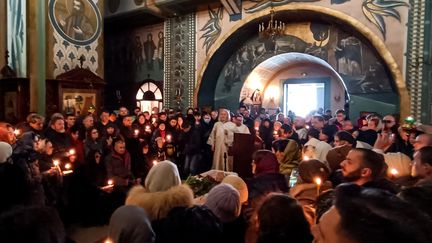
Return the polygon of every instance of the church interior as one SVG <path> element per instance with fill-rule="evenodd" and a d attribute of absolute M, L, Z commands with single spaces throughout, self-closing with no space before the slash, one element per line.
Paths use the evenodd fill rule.
<path fill-rule="evenodd" d="M 295 117 L 306 118 L 306 128 L 314 127 L 313 118 L 327 111 L 335 119 L 340 110 L 355 126 L 372 113 L 385 118 L 389 114 L 404 132 L 423 125 L 423 132 L 432 133 L 428 126 L 432 121 L 432 2 L 427 0 L 171 0 L 0 0 L 0 118 L 0 123 L 10 124 L 18 129 L 20 123 L 29 121 L 29 114 L 39 114 L 48 122 L 59 113 L 64 115 L 64 124 L 67 130 L 67 116 L 85 122 L 92 113 L 95 125 L 103 112 L 124 118 L 121 109 L 128 108 L 137 123 L 143 111 L 152 116 L 165 112 L 169 122 L 173 113 L 191 115 L 203 116 L 221 108 L 226 109 L 235 122 L 240 108 L 245 108 L 256 120 L 246 124 L 249 117 L 240 119 L 250 128 L 250 134 L 261 133 L 261 122 L 268 118 L 275 133 L 266 149 L 271 150 L 277 132 L 276 125 L 279 113 L 294 122 Z M 71 234 L 75 226 L 65 225 L 68 235 L 77 242 L 104 242 L 108 230 L 106 225 L 93 228 L 83 227 Z M 221 170 L 227 171 L 232 153 L 228 149 L 220 157 L 225 164 Z M 216 149 L 207 136 L 203 144 L 211 144 L 209 152 L 214 168 Z M 247 161 L 249 171 L 253 152 L 245 145 L 249 158 L 237 157 L 237 161 Z M 158 138 L 150 135 L 140 142 L 154 143 L 157 151 Z M 126 148 L 131 155 L 133 168 L 135 158 L 127 140 Z M 161 132 L 165 146 L 172 145 L 166 137 L 165 132 Z M 155 126 L 144 130 L 160 129 L 159 119 Z M 406 154 L 412 159 L 415 146 Z M 59 210 L 61 218 L 70 216 Z M 145 177 L 136 184 L 146 184 Z M 180 170 L 180 177 L 184 181 L 184 172 Z M 141 131 L 136 128 L 136 139 Z M 173 149 L 184 149 L 174 144 Z M 233 135 L 234 140 L 244 138 Z M 286 123 L 281 119 L 281 126 Z"/>

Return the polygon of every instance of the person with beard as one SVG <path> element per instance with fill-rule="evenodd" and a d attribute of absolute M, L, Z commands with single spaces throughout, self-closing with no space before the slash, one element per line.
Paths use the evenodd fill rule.
<path fill-rule="evenodd" d="M 65 127 L 63 118 L 57 116 L 53 116 L 53 117 L 50 121 L 50 127 L 46 130 L 45 135 L 52 143 L 54 150 L 54 154 L 61 152 L 63 152 L 70 148 L 71 144 L 69 137 L 65 132 Z"/>
<path fill-rule="evenodd" d="M 397 193 L 399 190 L 394 183 L 388 180 L 384 177 L 387 170 L 387 166 L 384 160 L 384 156 L 380 154 L 368 149 L 358 148 L 352 148 L 349 152 L 345 160 L 341 162 L 342 174 L 345 182 L 352 182 L 360 186 L 370 188 L 376 188 L 386 190 L 392 193 Z"/>

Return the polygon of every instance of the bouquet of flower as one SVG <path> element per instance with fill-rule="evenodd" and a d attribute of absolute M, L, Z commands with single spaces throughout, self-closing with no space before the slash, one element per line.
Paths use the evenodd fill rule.
<path fill-rule="evenodd" d="M 206 176 L 197 175 L 195 176 L 190 176 L 186 179 L 185 183 L 188 184 L 194 193 L 195 197 L 198 197 L 204 195 L 209 192 L 212 188 L 218 184 L 219 182 L 214 179 L 214 178 L 208 175 Z"/>

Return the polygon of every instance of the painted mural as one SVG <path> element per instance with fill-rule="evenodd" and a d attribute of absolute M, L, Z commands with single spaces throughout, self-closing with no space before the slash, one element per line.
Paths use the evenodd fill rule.
<path fill-rule="evenodd" d="M 163 80 L 164 58 L 165 52 L 164 47 L 165 37 L 164 26 L 163 23 L 138 29 L 128 30 L 107 34 L 105 40 L 105 78 L 112 86 L 109 93 L 116 94 L 118 100 L 123 102 L 130 97 L 134 98 L 136 94 L 133 94 L 134 91 L 130 88 L 135 84 L 139 83 L 148 78 L 159 81 Z M 113 101 L 107 100 L 106 103 Z"/>
<path fill-rule="evenodd" d="M 339 29 L 332 25 L 328 24 L 312 22 L 304 23 L 294 23 L 286 25 L 285 32 L 285 36 L 280 37 L 274 42 L 268 39 L 260 39 L 258 36 L 251 39 L 241 46 L 233 54 L 224 67 L 218 79 L 216 87 L 215 96 L 216 106 L 237 104 L 239 100 L 253 101 L 257 99 L 256 91 L 254 87 L 248 87 L 244 90 L 241 90 L 244 82 L 252 70 L 260 63 L 273 56 L 284 53 L 295 52 L 308 54 L 319 58 L 331 64 L 336 71 L 341 75 L 350 94 L 381 93 L 392 92 L 391 79 L 382 62 L 369 46 L 356 37 Z M 234 94 L 241 94 L 241 96 L 234 97 Z"/>
<path fill-rule="evenodd" d="M 88 45 L 95 41 L 100 35 L 102 31 L 102 18 L 98 7 L 93 0 L 51 0 L 49 3 L 49 18 L 56 32 L 59 33 L 62 38 L 75 45 Z"/>
<path fill-rule="evenodd" d="M 208 21 L 200 31 L 204 32 L 200 38 L 205 40 L 203 44 L 206 50 L 206 53 L 208 53 L 209 48 L 215 43 L 216 39 L 220 36 L 221 32 L 221 28 L 220 23 L 223 17 L 223 7 L 213 10 L 209 7 L 208 12 L 209 16 L 209 20 Z"/>
<path fill-rule="evenodd" d="M 50 0 L 48 4 L 48 14 L 53 30 L 53 74 L 53 78 L 80 65 L 80 59 L 83 60 L 83 67 L 101 76 L 103 75 L 100 70 L 99 55 L 98 50 L 99 40 L 102 30 L 102 21 L 101 14 L 99 9 L 98 0 Z"/>

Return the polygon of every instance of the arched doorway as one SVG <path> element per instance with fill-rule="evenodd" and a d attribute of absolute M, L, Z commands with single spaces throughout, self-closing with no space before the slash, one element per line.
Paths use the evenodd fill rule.
<path fill-rule="evenodd" d="M 344 82 L 340 76 L 328 63 L 321 59 L 307 54 L 291 52 L 274 56 L 266 60 L 255 67 L 245 80 L 241 89 L 239 102 L 244 104 L 253 110 L 257 110 L 262 107 L 269 111 L 270 113 L 275 112 L 279 107 L 286 115 L 290 109 L 301 116 L 312 110 L 320 107 L 333 110 L 344 108 L 344 104 L 348 99 L 345 94 L 346 88 Z"/>
<path fill-rule="evenodd" d="M 395 61 L 383 42 L 372 31 L 352 17 L 328 8 L 303 4 L 297 4 L 293 6 L 289 5 L 280 7 L 277 12 L 278 18 L 287 24 L 286 35 L 280 40 L 275 50 L 267 51 L 259 38 L 257 29 L 258 23 L 267 22 L 269 17 L 267 9 L 243 19 L 241 23 L 234 27 L 220 42 L 216 43 L 204 62 L 205 64 L 198 74 L 198 80 L 194 96 L 196 106 L 210 106 L 217 107 L 221 106 L 233 109 L 237 108 L 243 85 L 249 75 L 259 64 L 274 56 L 285 53 L 296 52 L 312 55 L 325 61 L 341 76 L 351 98 L 350 105 L 362 111 L 367 111 L 378 105 L 386 108 L 386 112 L 400 111 L 402 116 L 409 115 L 410 111 L 409 98 L 402 75 Z M 299 37 L 300 32 L 313 32 Z M 325 36 L 325 39 L 317 40 L 315 36 Z M 322 32 L 318 33 L 312 31 Z"/>

